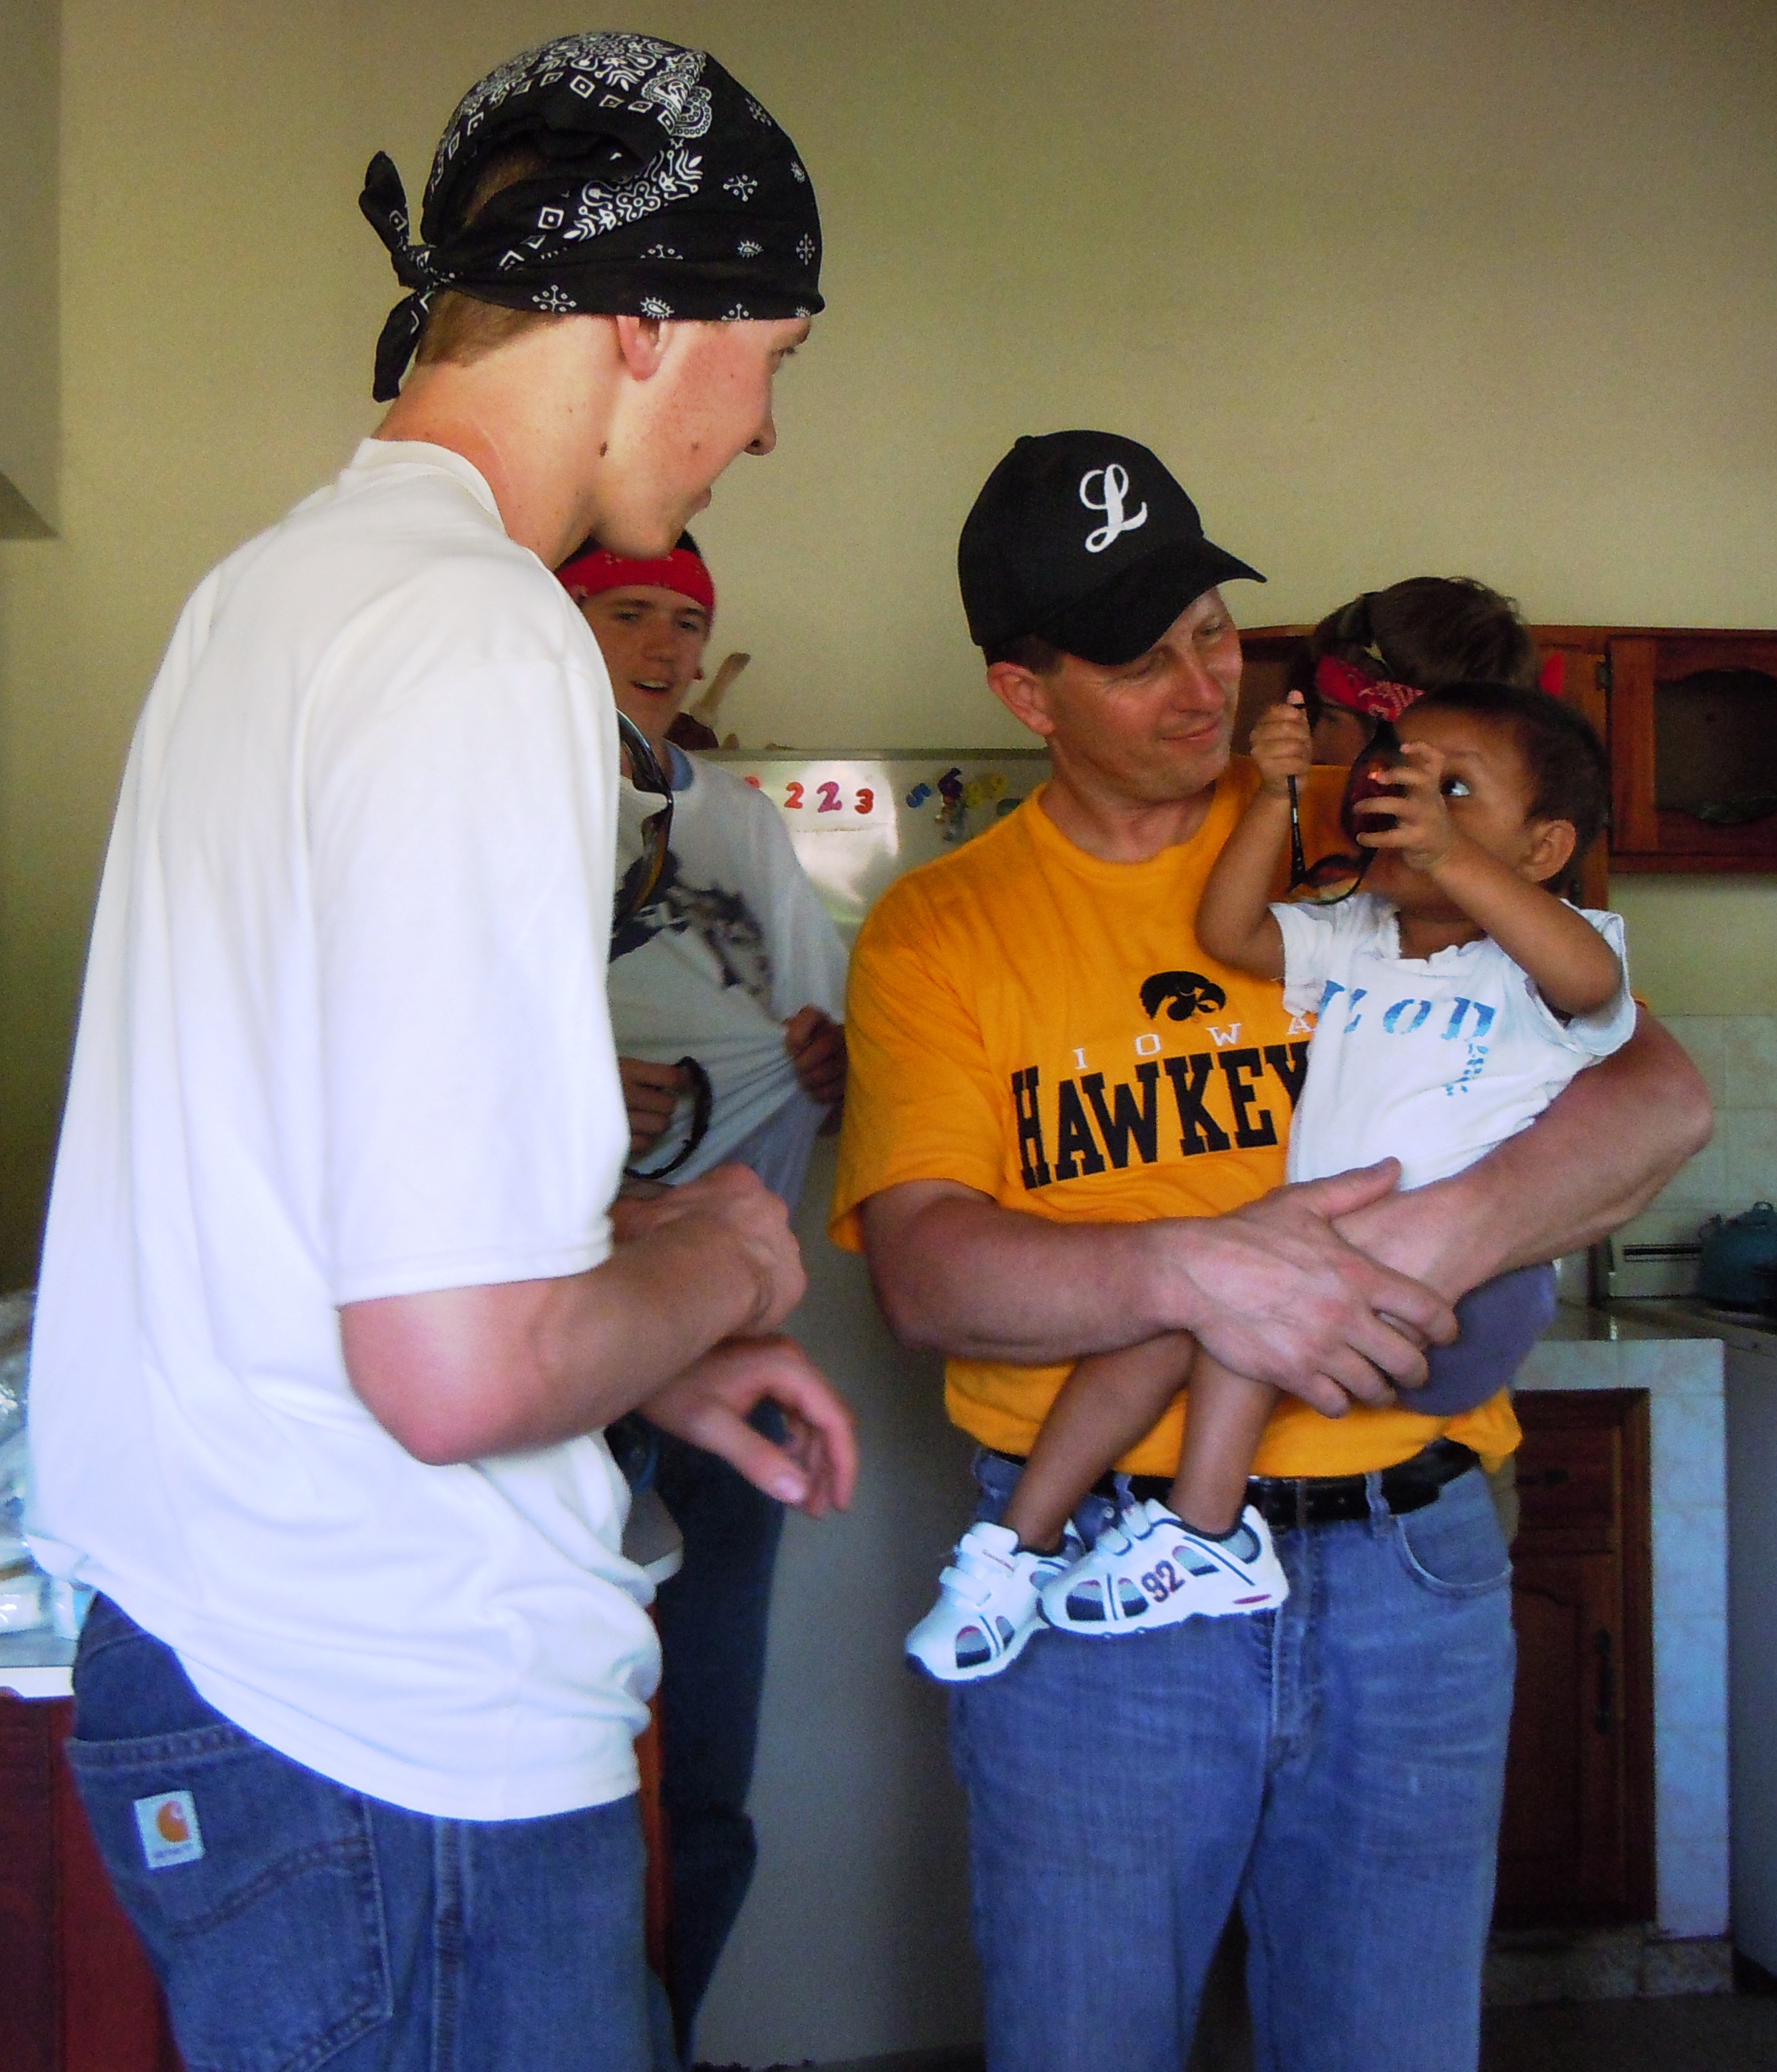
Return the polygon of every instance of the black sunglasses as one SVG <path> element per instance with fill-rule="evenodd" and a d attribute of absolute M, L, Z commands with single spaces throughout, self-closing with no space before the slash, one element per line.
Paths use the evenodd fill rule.
<path fill-rule="evenodd" d="M 669 853 L 673 808 L 671 780 L 643 731 L 620 710 L 615 715 L 620 738 L 628 760 L 630 782 L 636 790 L 661 799 L 661 806 L 641 822 L 642 853 L 626 871 L 614 899 L 613 941 L 649 901 L 664 874 Z M 690 1075 L 693 1089 L 693 1111 L 686 1141 L 668 1161 L 656 1168 L 625 1167 L 629 1178 L 648 1181 L 662 1180 L 683 1167 L 708 1133 L 713 1108 L 713 1089 L 706 1071 L 697 1059 L 688 1056 L 677 1060 L 678 1067 Z"/>
<path fill-rule="evenodd" d="M 1330 905 L 1339 903 L 1359 891 L 1376 851 L 1358 845 L 1354 852 L 1329 854 L 1310 865 L 1306 862 L 1302 832 L 1298 779 L 1289 779 L 1290 811 L 1291 872 L 1285 897 L 1305 904 Z M 1341 825 L 1355 844 L 1359 824 L 1352 809 L 1358 800 L 1376 795 L 1376 787 L 1364 780 L 1364 767 L 1380 754 L 1392 761 L 1399 758 L 1401 739 L 1390 721 L 1378 720 L 1365 750 L 1351 765 L 1340 811 Z"/>
<path fill-rule="evenodd" d="M 627 869 L 616 890 L 614 901 L 613 940 L 650 899 L 664 873 L 669 851 L 674 798 L 670 780 L 644 732 L 620 710 L 615 715 L 621 742 L 628 759 L 630 782 L 636 790 L 661 799 L 661 806 L 641 822 L 642 853 Z"/>
<path fill-rule="evenodd" d="M 677 1152 L 660 1166 L 647 1169 L 633 1165 L 624 1167 L 627 1178 L 650 1182 L 662 1181 L 683 1167 L 703 1141 L 710 1128 L 713 1108 L 713 1089 L 707 1071 L 695 1058 L 685 1055 L 677 1061 L 677 1067 L 688 1074 L 692 1080 L 693 1108 L 686 1139 Z"/>

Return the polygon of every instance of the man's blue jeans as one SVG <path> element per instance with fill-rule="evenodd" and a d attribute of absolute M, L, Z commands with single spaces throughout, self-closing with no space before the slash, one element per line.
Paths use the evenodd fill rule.
<path fill-rule="evenodd" d="M 1003 1675 L 960 1687 L 952 1696 L 952 1753 L 970 1803 L 976 1934 L 986 1977 L 989 2072 L 1072 2072 L 1108 2057 L 1121 2072 L 1177 2072 L 1189 2055 L 1204 1975 L 1232 1908 L 1239 1904 L 1250 1936 L 1248 1977 L 1258 2072 L 1472 2072 L 1478 2060 L 1480 1971 L 1491 1910 L 1514 1663 L 1508 1557 L 1483 1477 L 1473 1471 L 1446 1485 L 1432 1506 L 1397 1519 L 1383 1509 L 1372 1478 L 1371 1518 L 1277 1534 L 1292 1595 L 1278 1613 L 1213 1619 L 1112 1639 L 1044 1631 Z M 982 1517 L 998 1516 L 1020 1470 L 991 1455 L 978 1464 Z M 1103 1527 L 1109 1507 L 1094 1498 L 1080 1522 L 1090 1539 Z"/>
<path fill-rule="evenodd" d="M 671 1851 L 673 1904 L 667 1984 L 679 2049 L 689 2058 L 696 2015 L 753 1879 L 758 1845 L 746 1805 L 755 1764 L 774 1566 L 783 1526 L 784 1507 L 759 1491 L 725 1462 L 668 1434 L 660 1434 L 655 1484 L 685 1539 L 683 1568 L 657 1594 L 654 1614 L 661 1642 L 662 1795 Z M 768 1437 L 781 1441 L 784 1429 L 775 1405 L 765 1405 L 752 1420 Z"/>
<path fill-rule="evenodd" d="M 76 1736 L 67 1745 L 81 1797 L 108 1869 L 165 1988 L 187 2072 L 648 2072 L 652 2057 L 643 1914 L 643 1846 L 636 1799 L 549 1818 L 483 1823 L 430 1818 L 364 1796 L 285 1758 L 232 1724 L 200 1698 L 173 1653 L 101 1597 L 92 1606 L 76 1662 Z M 157 1827 L 155 1802 L 189 1793 L 203 1855 L 150 1868 L 150 1856 L 179 1856 L 187 1801 L 176 1798 Z"/>

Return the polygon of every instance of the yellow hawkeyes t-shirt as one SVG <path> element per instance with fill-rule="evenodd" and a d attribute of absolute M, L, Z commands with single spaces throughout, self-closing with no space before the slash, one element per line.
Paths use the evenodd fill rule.
<path fill-rule="evenodd" d="M 1289 1120 L 1302 1080 L 1313 1019 L 1285 1013 L 1279 982 L 1247 976 L 1210 959 L 1196 944 L 1193 923 L 1203 881 L 1259 782 L 1254 765 L 1236 758 L 1219 783 L 1208 816 L 1194 839 L 1134 865 L 1098 860 L 1066 840 L 1042 809 L 1040 791 L 996 827 L 950 856 L 898 880 L 869 915 L 853 953 L 846 1015 L 849 1072 L 831 1228 L 836 1243 L 862 1249 L 858 1205 L 886 1188 L 920 1179 L 956 1181 L 1013 1210 L 1061 1222 L 1109 1223 L 1226 1213 L 1283 1182 Z M 1255 1466 L 1267 1475 L 1332 1475 L 1377 1470 L 1408 1457 L 1446 1431 L 1496 1464 L 1519 1441 L 1505 1392 L 1451 1420 L 1362 1407 L 1335 1420 L 1286 1396 L 1273 1417 Z M 1070 1368 L 955 1359 L 947 1363 L 946 1404 L 952 1420 L 985 1445 L 1025 1455 Z M 1343 773 L 1329 771 L 1303 787 L 1309 858 L 1343 845 L 1335 814 Z M 1185 1406 L 1178 1403 L 1121 1467 L 1170 1476 L 1178 1464 Z"/>

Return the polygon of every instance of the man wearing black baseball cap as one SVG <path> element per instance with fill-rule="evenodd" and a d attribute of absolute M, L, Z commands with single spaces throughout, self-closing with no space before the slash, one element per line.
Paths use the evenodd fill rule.
<path fill-rule="evenodd" d="M 1206 537 L 1193 502 L 1146 447 L 1103 432 L 1022 439 L 989 477 L 964 527 L 959 560 L 965 606 L 995 695 L 1051 749 L 1050 783 L 976 842 L 899 881 L 870 915 L 854 950 L 847 1014 L 852 1071 L 833 1230 L 867 1252 L 883 1307 L 899 1336 L 948 1353 L 947 1408 L 978 1442 L 979 1519 L 996 1519 L 1072 1360 L 1183 1330 L 1230 1366 L 1292 1392 L 1269 1428 L 1249 1497 L 1270 1523 L 1290 1586 L 1281 1610 L 1239 1618 L 1189 1620 L 1104 1649 L 1072 1632 L 1039 1630 L 1002 1674 L 959 1682 L 952 1702 L 955 1757 L 970 1799 L 975 1900 L 993 2072 L 1072 2072 L 1103 2054 L 1147 2072 L 1185 2062 L 1207 1961 L 1236 1903 L 1252 1931 L 1249 1982 L 1263 2063 L 1297 2072 L 1462 2072 L 1473 2066 L 1512 1670 L 1507 1556 L 1477 1462 L 1510 1453 L 1517 1429 L 1505 1396 L 1448 1423 L 1413 1413 L 1424 1342 L 1450 1334 L 1450 1301 L 1499 1269 L 1567 1251 L 1635 1210 L 1707 1133 L 1707 1102 L 1677 1046 L 1654 1029 L 1578 1079 L 1533 1127 L 1456 1178 L 1397 1196 L 1394 1164 L 1283 1188 L 1283 1148 L 1309 1028 L 1283 1011 L 1278 989 L 1207 958 L 1191 926 L 1202 883 L 1258 779 L 1228 749 L 1241 655 L 1218 584 L 1257 573 Z M 1178 1405 L 1076 1521 L 1089 1541 L 1128 1496 L 1160 1494 L 1178 1457 Z M 1307 787 L 1307 836 L 1334 841 L 1331 798 Z M 987 1588 L 959 1553 L 955 1590 Z"/>
<path fill-rule="evenodd" d="M 989 476 L 965 524 L 959 546 L 959 573 L 971 639 L 991 656 L 1021 637 L 1033 636 L 1087 662 L 1112 667 L 1130 663 L 1158 643 L 1185 604 L 1230 579 L 1265 580 L 1254 568 L 1207 540 L 1195 504 L 1150 449 L 1116 434 L 1068 432 L 1020 439 Z"/>

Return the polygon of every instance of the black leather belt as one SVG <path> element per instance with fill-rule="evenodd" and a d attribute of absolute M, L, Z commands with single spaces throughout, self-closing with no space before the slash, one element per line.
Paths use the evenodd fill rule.
<path fill-rule="evenodd" d="M 1370 1510 L 1367 1475 L 1352 1474 L 1324 1478 L 1249 1478 L 1247 1502 L 1261 1513 L 1274 1531 L 1368 1518 Z M 1443 1486 L 1479 1465 L 1478 1454 L 1462 1443 L 1441 1437 L 1411 1457 L 1380 1472 L 1380 1494 L 1386 1510 L 1398 1515 L 1412 1512 L 1434 1503 Z M 1168 1498 L 1171 1486 L 1170 1478 L 1135 1474 L 1129 1478 L 1129 1494 L 1135 1501 Z M 1117 1495 L 1115 1479 L 1109 1474 L 1095 1485 L 1092 1494 L 1114 1501 Z M 995 1457 L 1022 1466 L 1024 1457 L 989 1449 Z"/>

